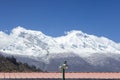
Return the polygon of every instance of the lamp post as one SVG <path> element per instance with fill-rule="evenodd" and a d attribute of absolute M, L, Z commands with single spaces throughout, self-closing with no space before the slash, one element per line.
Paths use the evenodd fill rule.
<path fill-rule="evenodd" d="M 62 71 L 62 80 L 65 80 L 65 70 L 68 69 L 67 61 L 63 61 L 65 62 L 60 66 L 59 67 Z"/>

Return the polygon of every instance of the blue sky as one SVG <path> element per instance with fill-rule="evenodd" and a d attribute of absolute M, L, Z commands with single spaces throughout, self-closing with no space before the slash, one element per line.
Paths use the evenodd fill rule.
<path fill-rule="evenodd" d="M 63 35 L 65 31 L 76 30 L 80 30 L 84 32 L 89 34 L 93 34 L 99 36 L 104 36 L 117 42 L 120 42 L 120 36 L 119 38 L 120 32 L 120 0 L 0 0 L 0 30 L 4 31 L 8 30 L 9 31 L 13 28 L 19 26 L 21 26 L 28 29 L 38 30 L 50 36 L 59 36 Z"/>

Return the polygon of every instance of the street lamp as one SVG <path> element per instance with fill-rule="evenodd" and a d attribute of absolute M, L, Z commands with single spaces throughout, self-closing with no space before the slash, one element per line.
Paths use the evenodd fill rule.
<path fill-rule="evenodd" d="M 65 62 L 60 66 L 59 67 L 62 71 L 62 80 L 65 80 L 65 70 L 68 69 L 67 61 L 63 61 Z"/>

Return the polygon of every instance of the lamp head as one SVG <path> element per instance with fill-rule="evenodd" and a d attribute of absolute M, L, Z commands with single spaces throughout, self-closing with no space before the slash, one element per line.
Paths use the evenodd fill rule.
<path fill-rule="evenodd" d="M 60 66 L 59 65 L 59 69 L 68 69 L 67 61 L 63 61 L 65 62 Z"/>

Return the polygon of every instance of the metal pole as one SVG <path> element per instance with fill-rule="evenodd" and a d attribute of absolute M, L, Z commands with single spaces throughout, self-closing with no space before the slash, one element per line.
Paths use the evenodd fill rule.
<path fill-rule="evenodd" d="M 65 80 L 65 70 L 66 69 L 62 68 L 62 80 Z"/>

